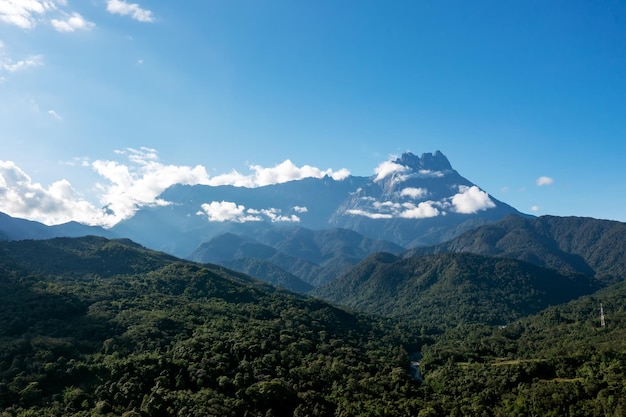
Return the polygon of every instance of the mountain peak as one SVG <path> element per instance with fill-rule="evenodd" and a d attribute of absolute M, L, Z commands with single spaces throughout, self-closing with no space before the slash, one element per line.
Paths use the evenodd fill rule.
<path fill-rule="evenodd" d="M 396 159 L 394 162 L 401 165 L 406 166 L 417 172 L 422 170 L 437 171 L 441 171 L 452 170 L 452 167 L 446 156 L 438 150 L 434 153 L 424 153 L 419 157 L 410 152 L 403 153 L 401 157 Z"/>

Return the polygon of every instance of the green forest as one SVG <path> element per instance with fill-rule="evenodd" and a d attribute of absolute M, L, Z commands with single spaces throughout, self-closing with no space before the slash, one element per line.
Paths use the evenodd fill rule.
<path fill-rule="evenodd" d="M 0 243 L 0 416 L 423 416 L 626 416 L 626 285 L 620 282 L 593 293 L 579 276 L 545 275 L 545 279 L 562 279 L 575 284 L 567 302 L 531 312 L 517 308 L 508 322 L 457 319 L 466 311 L 480 311 L 482 289 L 441 309 L 437 315 L 404 314 L 402 310 L 381 313 L 350 310 L 313 298 L 285 291 L 222 267 L 185 261 L 140 247 L 129 241 L 89 237 Z M 419 362 L 421 377 L 415 378 L 411 373 L 411 362 Z M 498 267 L 510 274 L 517 264 L 506 262 Z M 605 327 L 600 326 L 600 303 L 605 313 Z M 524 264 L 523 278 L 535 271 Z M 407 264 L 417 269 L 416 258 Z M 469 259 L 483 266 L 480 258 Z"/>

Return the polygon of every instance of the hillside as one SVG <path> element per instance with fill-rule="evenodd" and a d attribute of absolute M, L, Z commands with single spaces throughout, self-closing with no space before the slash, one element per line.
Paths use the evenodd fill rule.
<path fill-rule="evenodd" d="M 75 222 L 70 222 L 58 225 L 48 226 L 42 223 L 13 217 L 1 212 L 0 213 L 0 240 L 48 239 L 56 237 L 78 237 L 92 235 L 102 236 L 112 238 L 115 234 L 100 227 L 92 226 L 88 226 Z"/>
<path fill-rule="evenodd" d="M 401 258 L 388 254 L 377 254 L 366 259 L 346 274 L 322 288 L 314 290 L 312 294 L 341 305 L 359 310 L 416 321 L 435 327 L 453 327 L 461 323 L 504 324 L 538 312 L 551 305 L 555 305 L 592 292 L 599 288 L 599 283 L 582 275 L 563 274 L 524 262 L 505 258 L 493 258 L 464 253 Z"/>
<path fill-rule="evenodd" d="M 524 218 L 517 216 L 509 216 L 498 222 L 466 232 L 448 242 L 432 247 L 412 249 L 406 256 L 430 253 L 468 252 L 488 256 L 504 256 L 533 263 L 540 266 L 565 271 L 576 272 L 595 277 L 605 284 L 620 282 L 626 278 L 626 224 L 617 221 L 601 220 L 591 218 L 546 216 L 535 218 Z"/>
<path fill-rule="evenodd" d="M 300 227 L 282 227 L 278 228 L 259 228 L 253 237 L 231 233 L 224 233 L 201 244 L 189 257 L 192 261 L 217 263 L 254 276 L 275 285 L 277 276 L 282 276 L 283 284 L 293 281 L 290 275 L 305 283 L 310 289 L 331 281 L 349 269 L 370 254 L 383 251 L 401 254 L 405 249 L 390 242 L 371 239 L 351 230 L 341 229 L 312 230 Z M 286 287 L 301 292 L 302 286 L 294 282 Z"/>
<path fill-rule="evenodd" d="M 309 284 L 272 263 L 264 260 L 252 258 L 239 258 L 229 261 L 222 261 L 220 264 L 230 269 L 244 273 L 264 281 L 272 285 L 295 292 L 305 294 L 315 288 Z"/>
<path fill-rule="evenodd" d="M 392 320 L 352 313 L 317 300 L 284 292 L 244 275 L 213 265 L 201 265 L 145 249 L 130 241 L 88 238 L 0 243 L 0 416 L 53 416 L 259 416 L 515 415 L 620 416 L 626 407 L 624 334 L 626 286 L 622 283 L 516 321 L 511 320 L 506 327 L 475 323 L 471 317 L 500 324 L 500 312 L 520 316 L 543 306 L 547 299 L 565 298 L 589 284 L 583 277 L 562 275 L 519 261 L 503 258 L 490 259 L 470 254 L 450 254 L 404 259 L 388 254 L 375 254 L 357 266 L 389 281 L 377 283 L 381 295 L 411 293 L 400 284 L 409 270 L 432 300 L 444 292 L 468 295 L 433 304 L 435 315 L 405 313 Z M 419 359 L 423 382 L 410 379 L 408 358 Z M 599 303 L 606 312 L 606 328 L 599 326 Z M 552 294 L 552 285 L 564 285 L 565 294 Z M 486 292 L 492 292 L 487 310 L 482 306 Z M 392 314 L 420 300 L 419 295 Z M 458 319 L 455 311 L 467 314 L 470 319 Z M 510 290 L 519 291 L 520 298 L 511 297 Z"/>
<path fill-rule="evenodd" d="M 417 385 L 408 377 L 408 350 L 418 347 L 419 339 L 408 330 L 385 320 L 351 314 L 317 300 L 298 297 L 220 267 L 192 263 L 147 250 L 127 240 L 115 241 L 92 237 L 88 238 L 0 243 L 0 409 L 3 416 L 26 415 L 117 415 L 168 416 L 172 415 L 229 416 L 355 415 L 362 412 L 379 413 L 384 409 L 395 414 L 420 407 Z"/>
<path fill-rule="evenodd" d="M 485 415 L 552 415 L 577 417 L 598 416 L 623 416 L 626 409 L 626 310 L 623 303 L 626 298 L 626 283 L 620 283 L 564 304 L 551 307 L 540 313 L 511 324 L 504 329 L 479 325 L 467 325 L 452 329 L 422 350 L 423 357 L 420 368 L 425 376 L 425 383 L 433 390 L 431 396 L 438 399 L 435 407 L 440 415 L 466 415 L 470 412 Z M 606 327 L 600 327 L 600 304 L 606 313 Z"/>

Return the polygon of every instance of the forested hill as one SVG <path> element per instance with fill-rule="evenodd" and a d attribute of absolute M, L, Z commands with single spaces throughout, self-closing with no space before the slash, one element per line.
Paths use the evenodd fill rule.
<path fill-rule="evenodd" d="M 506 258 L 493 258 L 470 254 L 459 253 L 400 258 L 390 254 L 377 254 L 366 259 L 349 272 L 326 286 L 314 291 L 315 295 L 348 307 L 384 315 L 412 319 L 433 326 L 456 326 L 461 323 L 503 324 L 540 311 L 549 306 L 565 302 L 585 294 L 590 294 L 599 288 L 599 284 L 594 280 L 580 274 L 563 274 L 525 262 Z"/>
<path fill-rule="evenodd" d="M 385 320 L 348 313 L 323 302 L 283 292 L 255 280 L 217 266 L 203 266 L 144 249 L 128 241 L 89 238 L 1 243 L 0 258 L 0 415 L 127 416 L 310 416 L 417 413 L 424 405 L 424 396 L 418 394 L 419 386 L 408 377 L 409 353 L 421 344 L 411 330 Z"/>
<path fill-rule="evenodd" d="M 430 396 L 438 399 L 435 403 L 437 415 L 446 416 L 458 415 L 513 416 L 559 416 L 578 417 L 601 416 L 620 417 L 626 415 L 626 311 L 623 306 L 626 295 L 626 284 L 620 283 L 568 303 L 548 308 L 539 314 L 525 318 L 504 328 L 480 325 L 461 325 L 446 332 L 432 344 L 422 349 L 423 357 L 420 368 L 425 376 L 425 384 L 432 390 Z M 600 312 L 601 303 L 606 316 L 605 327 L 601 327 Z"/>
<path fill-rule="evenodd" d="M 626 409 L 625 283 L 619 284 L 501 327 L 460 321 L 445 329 L 408 322 L 350 313 L 321 301 L 281 291 L 256 280 L 216 266 L 195 264 L 144 249 L 128 241 L 86 238 L 0 244 L 0 417 L 53 416 L 89 417 L 212 416 L 453 416 L 554 415 L 576 417 L 623 416 Z M 564 276 L 521 262 L 503 258 L 484 263 L 485 258 L 466 254 L 439 255 L 429 268 L 383 253 L 359 267 L 402 272 L 423 270 L 422 279 L 434 279 L 429 291 L 444 283 L 472 296 L 471 300 L 453 300 L 433 307 L 439 318 L 466 301 L 476 303 L 475 311 L 481 311 L 481 283 L 507 285 L 497 280 L 499 270 L 519 279 L 520 289 L 543 297 L 539 278 L 561 280 L 578 288 L 585 288 L 579 276 Z M 423 384 L 408 376 L 409 354 L 421 351 Z M 606 328 L 599 327 L 599 303 L 606 310 Z M 482 280 L 464 272 L 464 264 L 474 265 Z M 511 299 L 500 288 L 488 302 Z M 391 275 L 394 285 L 398 287 L 403 275 Z M 439 285 L 434 277 L 435 272 L 443 277 Z"/>
<path fill-rule="evenodd" d="M 536 218 L 527 218 L 511 215 L 497 222 L 464 233 L 448 242 L 432 247 L 412 249 L 406 256 L 431 253 L 468 252 L 488 256 L 504 256 L 533 263 L 537 265 L 558 270 L 579 272 L 596 278 L 606 284 L 619 282 L 626 278 L 626 224 L 621 222 L 579 217 L 544 216 Z"/>

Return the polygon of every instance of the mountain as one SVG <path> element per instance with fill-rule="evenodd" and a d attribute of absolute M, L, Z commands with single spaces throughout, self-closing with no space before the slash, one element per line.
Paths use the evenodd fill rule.
<path fill-rule="evenodd" d="M 329 282 L 349 269 L 370 254 L 383 251 L 399 254 L 406 249 L 390 242 L 374 240 L 353 231 L 344 229 L 329 229 L 316 231 L 300 227 L 283 226 L 270 228 L 258 228 L 254 238 L 230 233 L 221 234 L 202 244 L 190 255 L 190 259 L 199 262 L 210 262 L 220 264 L 254 276 L 272 283 L 276 274 L 283 275 L 285 273 L 296 277 L 310 286 L 316 287 Z"/>
<path fill-rule="evenodd" d="M 286 289 L 295 292 L 305 294 L 312 290 L 313 286 L 274 264 L 268 261 L 254 258 L 239 258 L 231 260 L 219 262 L 219 264 L 231 269 L 257 278 L 277 287 Z"/>
<path fill-rule="evenodd" d="M 405 259 L 389 254 L 376 254 L 360 263 L 362 282 L 379 281 L 373 288 L 386 303 L 398 298 L 395 320 L 349 312 L 321 301 L 276 289 L 247 276 L 211 264 L 202 265 L 146 249 L 126 239 L 111 240 L 95 237 L 0 242 L 0 408 L 6 416 L 165 416 L 255 416 L 516 415 L 618 416 L 626 409 L 625 299 L 626 285 L 622 282 L 502 326 L 508 314 L 515 317 L 584 288 L 587 276 L 559 274 L 521 261 L 501 257 L 490 258 L 464 253 L 430 255 Z M 416 301 L 428 306 L 415 315 L 406 308 Z M 413 372 L 419 366 L 420 380 L 413 379 L 408 372 L 410 360 Z M 414 298 L 406 297 L 412 285 L 421 286 Z M 604 307 L 606 326 L 600 324 L 600 306 Z M 401 285 L 408 274 L 415 278 L 409 286 Z M 562 285 L 563 295 L 553 292 L 556 285 Z M 446 290 L 452 298 L 443 302 Z M 485 325 L 472 319 L 489 320 Z"/>
<path fill-rule="evenodd" d="M 579 217 L 544 216 L 535 218 L 525 218 L 517 216 L 509 216 L 497 222 L 468 231 L 449 241 L 432 247 L 416 248 L 409 251 L 405 256 L 412 256 L 416 254 L 466 252 L 490 256 L 503 256 L 533 263 L 540 266 L 565 271 L 572 271 L 594 277 L 606 285 L 622 281 L 626 278 L 626 224 L 621 222 Z"/>
<path fill-rule="evenodd" d="M 0 242 L 0 407 L 3 415 L 232 416 L 355 415 L 362 413 L 380 416 L 380 410 L 399 416 L 404 411 L 417 412 L 422 404 L 417 385 L 409 376 L 409 349 L 419 344 L 419 337 L 411 329 L 389 321 L 347 312 L 320 301 L 277 290 L 256 280 L 214 265 L 200 265 L 146 249 L 130 241 L 92 237 L 41 241 Z"/>
<path fill-rule="evenodd" d="M 111 232 L 100 227 L 84 225 L 76 222 L 70 222 L 60 225 L 48 226 L 39 222 L 16 218 L 0 212 L 0 240 L 46 239 L 57 237 L 77 237 L 91 235 L 110 237 L 116 236 Z"/>
<path fill-rule="evenodd" d="M 453 327 L 461 323 L 475 323 L 504 324 L 538 312 L 551 305 L 562 303 L 583 295 L 592 293 L 600 287 L 599 283 L 583 275 L 563 274 L 528 263 L 512 259 L 487 257 L 466 253 L 417 256 L 402 258 L 389 254 L 380 253 L 367 258 L 347 273 L 321 288 L 314 290 L 311 294 L 341 305 L 362 311 L 414 320 L 434 327 L 445 326 Z"/>
<path fill-rule="evenodd" d="M 327 176 L 323 178 L 311 178 L 252 188 L 230 186 L 176 185 L 166 190 L 159 198 L 165 204 L 142 208 L 131 218 L 117 224 L 112 230 L 118 236 L 128 237 L 146 246 L 187 258 L 200 244 L 220 234 L 232 233 L 256 238 L 259 230 L 287 225 L 296 225 L 307 229 L 318 230 L 333 228 L 349 229 L 376 240 L 386 240 L 401 246 L 432 245 L 448 240 L 469 229 L 498 220 L 509 214 L 524 215 L 513 208 L 495 199 L 455 171 L 445 156 L 439 151 L 418 156 L 408 153 L 381 165 L 373 177 L 349 176 L 339 181 Z"/>

